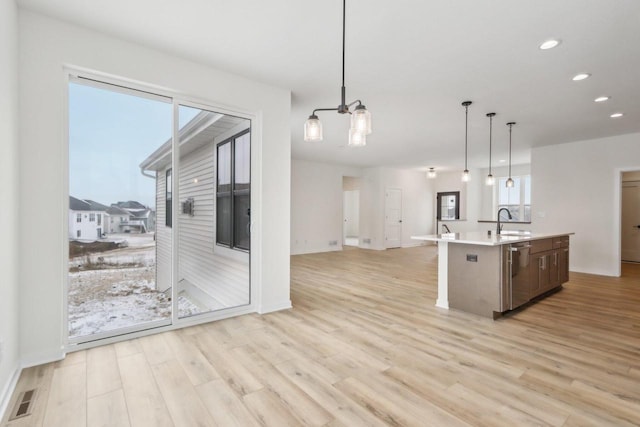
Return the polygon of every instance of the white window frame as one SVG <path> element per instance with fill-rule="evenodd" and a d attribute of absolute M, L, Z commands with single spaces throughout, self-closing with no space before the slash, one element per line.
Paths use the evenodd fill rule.
<path fill-rule="evenodd" d="M 529 216 L 528 220 L 523 217 L 518 219 L 517 222 L 531 223 L 531 203 L 526 205 L 525 200 L 525 185 L 521 185 L 525 181 L 528 176 L 529 180 L 529 185 L 531 185 L 531 174 L 525 174 L 523 175 L 516 175 L 511 177 L 512 179 L 519 178 L 521 184 L 519 190 L 520 190 L 519 199 L 519 212 L 525 213 L 525 207 L 528 206 L 529 208 Z M 500 184 L 501 180 L 505 180 L 509 178 L 506 175 L 501 177 L 496 177 L 496 185 L 494 185 L 493 200 L 494 213 L 499 208 L 500 204 L 500 190 L 506 188 L 505 186 Z"/>

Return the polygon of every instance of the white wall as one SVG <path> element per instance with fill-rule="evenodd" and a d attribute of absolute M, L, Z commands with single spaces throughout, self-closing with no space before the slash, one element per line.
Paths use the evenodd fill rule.
<path fill-rule="evenodd" d="M 431 180 L 426 179 L 426 174 L 422 171 L 408 169 L 380 168 L 381 179 L 380 183 L 382 187 L 380 192 L 382 201 L 381 222 L 385 223 L 385 216 L 384 196 L 387 188 L 398 188 L 402 190 L 402 230 L 401 243 L 402 247 L 418 246 L 424 242 L 410 239 L 412 235 L 419 235 L 432 234 L 434 230 L 434 194 Z M 382 228 L 381 241 L 384 245 L 384 227 Z"/>
<path fill-rule="evenodd" d="M 533 230 L 537 232 L 550 231 L 572 231 L 576 233 L 571 239 L 570 270 L 575 271 L 614 276 L 620 275 L 620 242 L 621 172 L 625 170 L 640 170 L 640 133 L 536 148 L 532 150 L 532 198 L 535 202 L 532 216 Z"/>
<path fill-rule="evenodd" d="M 18 291 L 19 287 L 18 262 L 18 181 L 18 157 L 18 47 L 17 6 L 13 0 L 0 1 L 0 95 L 0 158 L 0 181 L 2 185 L 0 192 L 0 222 L 3 226 L 2 244 L 0 246 L 0 270 L 2 274 L 0 290 L 0 419 L 10 396 L 12 380 L 17 372 L 19 356 L 18 321 Z"/>
<path fill-rule="evenodd" d="M 461 171 L 439 173 L 435 179 L 430 180 L 433 184 L 433 215 L 435 219 L 436 197 L 438 192 L 460 191 L 460 220 L 440 222 L 445 224 L 454 232 L 463 232 L 495 229 L 495 224 L 489 223 L 478 223 L 479 220 L 496 221 L 496 212 L 493 202 L 493 194 L 495 187 L 485 185 L 485 179 L 488 173 L 488 169 L 472 169 L 471 174 L 471 179 L 468 183 L 461 182 Z M 531 173 L 530 165 L 513 165 L 511 176 L 527 175 Z M 508 167 L 493 167 L 492 171 L 493 177 L 501 177 L 508 176 Z M 531 229 L 528 224 L 505 224 L 504 229 Z M 442 231 L 441 224 L 438 233 Z M 536 202 L 534 198 L 532 205 Z"/>
<path fill-rule="evenodd" d="M 361 173 L 359 169 L 346 166 L 312 162 L 293 159 L 291 167 L 291 254 L 298 254 L 342 250 L 341 246 L 343 230 L 343 176 L 357 176 Z M 329 241 L 338 241 L 337 245 L 333 246 L 329 245 Z"/>
<path fill-rule="evenodd" d="M 69 64 L 169 89 L 214 103 L 253 112 L 262 119 L 261 138 L 261 147 L 255 147 L 262 159 L 254 170 L 254 196 L 263 203 L 254 205 L 252 231 L 258 243 L 252 251 L 253 286 L 263 287 L 257 296 L 258 311 L 264 312 L 290 306 L 289 285 L 290 92 L 255 82 L 157 51 L 48 18 L 22 9 L 19 16 L 20 58 L 20 170 L 21 254 L 20 271 L 21 283 L 20 312 L 21 352 L 27 363 L 38 363 L 60 356 L 63 337 L 63 285 L 66 275 L 62 242 L 65 238 L 62 225 L 66 219 L 65 178 L 66 170 L 64 130 L 65 123 L 64 98 L 65 89 L 63 66 Z M 50 208 L 49 214 L 43 217 L 40 213 L 42 205 Z M 37 268 L 32 264 L 36 258 L 38 263 Z M 37 126 L 32 125 L 37 117 Z"/>
<path fill-rule="evenodd" d="M 385 168 L 372 168 L 362 169 L 339 165 L 319 163 L 294 159 L 292 163 L 291 246 L 292 254 L 297 254 L 341 250 L 341 246 L 330 246 L 328 241 L 335 240 L 341 243 L 343 231 L 343 176 L 359 177 L 359 188 L 360 196 L 359 247 L 380 250 L 384 249 L 384 196 L 386 188 L 401 188 L 403 192 L 403 217 L 402 246 L 413 246 L 420 243 L 409 239 L 411 235 L 432 233 L 433 192 L 422 171 Z M 370 239 L 370 243 L 364 243 L 365 239 Z"/>

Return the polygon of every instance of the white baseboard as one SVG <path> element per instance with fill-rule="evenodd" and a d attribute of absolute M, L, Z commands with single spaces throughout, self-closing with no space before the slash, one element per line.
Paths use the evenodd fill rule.
<path fill-rule="evenodd" d="M 0 420 L 4 419 L 4 417 L 7 411 L 14 391 L 21 373 L 22 369 L 18 364 L 14 369 L 13 373 L 9 381 L 4 387 L 0 396 Z"/>
<path fill-rule="evenodd" d="M 259 314 L 266 314 L 272 312 L 284 310 L 293 308 L 290 300 L 286 300 L 288 301 L 285 301 L 273 304 L 266 305 L 262 305 L 259 310 Z"/>

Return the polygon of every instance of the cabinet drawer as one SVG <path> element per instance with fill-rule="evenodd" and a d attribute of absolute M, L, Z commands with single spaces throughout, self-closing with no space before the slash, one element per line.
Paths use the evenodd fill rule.
<path fill-rule="evenodd" d="M 553 248 L 564 248 L 569 247 L 569 237 L 568 235 L 566 236 L 554 237 L 553 240 Z"/>
<path fill-rule="evenodd" d="M 530 253 L 532 254 L 536 253 L 550 250 L 553 248 L 553 244 L 552 239 L 541 239 L 539 240 L 535 240 L 531 241 L 531 249 Z"/>

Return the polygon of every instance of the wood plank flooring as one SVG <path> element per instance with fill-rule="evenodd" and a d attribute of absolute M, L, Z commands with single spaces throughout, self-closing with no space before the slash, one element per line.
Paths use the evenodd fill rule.
<path fill-rule="evenodd" d="M 249 315 L 69 354 L 64 361 L 24 370 L 15 393 L 38 386 L 39 392 L 32 415 L 2 426 L 144 426 L 468 426 L 640 426 L 640 265 L 623 264 L 623 278 L 611 278 L 573 273 L 562 291 L 509 316 L 495 321 L 455 311 L 435 308 L 437 265 L 436 248 L 427 246 L 376 252 L 351 248 L 342 252 L 293 256 L 291 271 L 292 310 L 260 316 Z"/>

